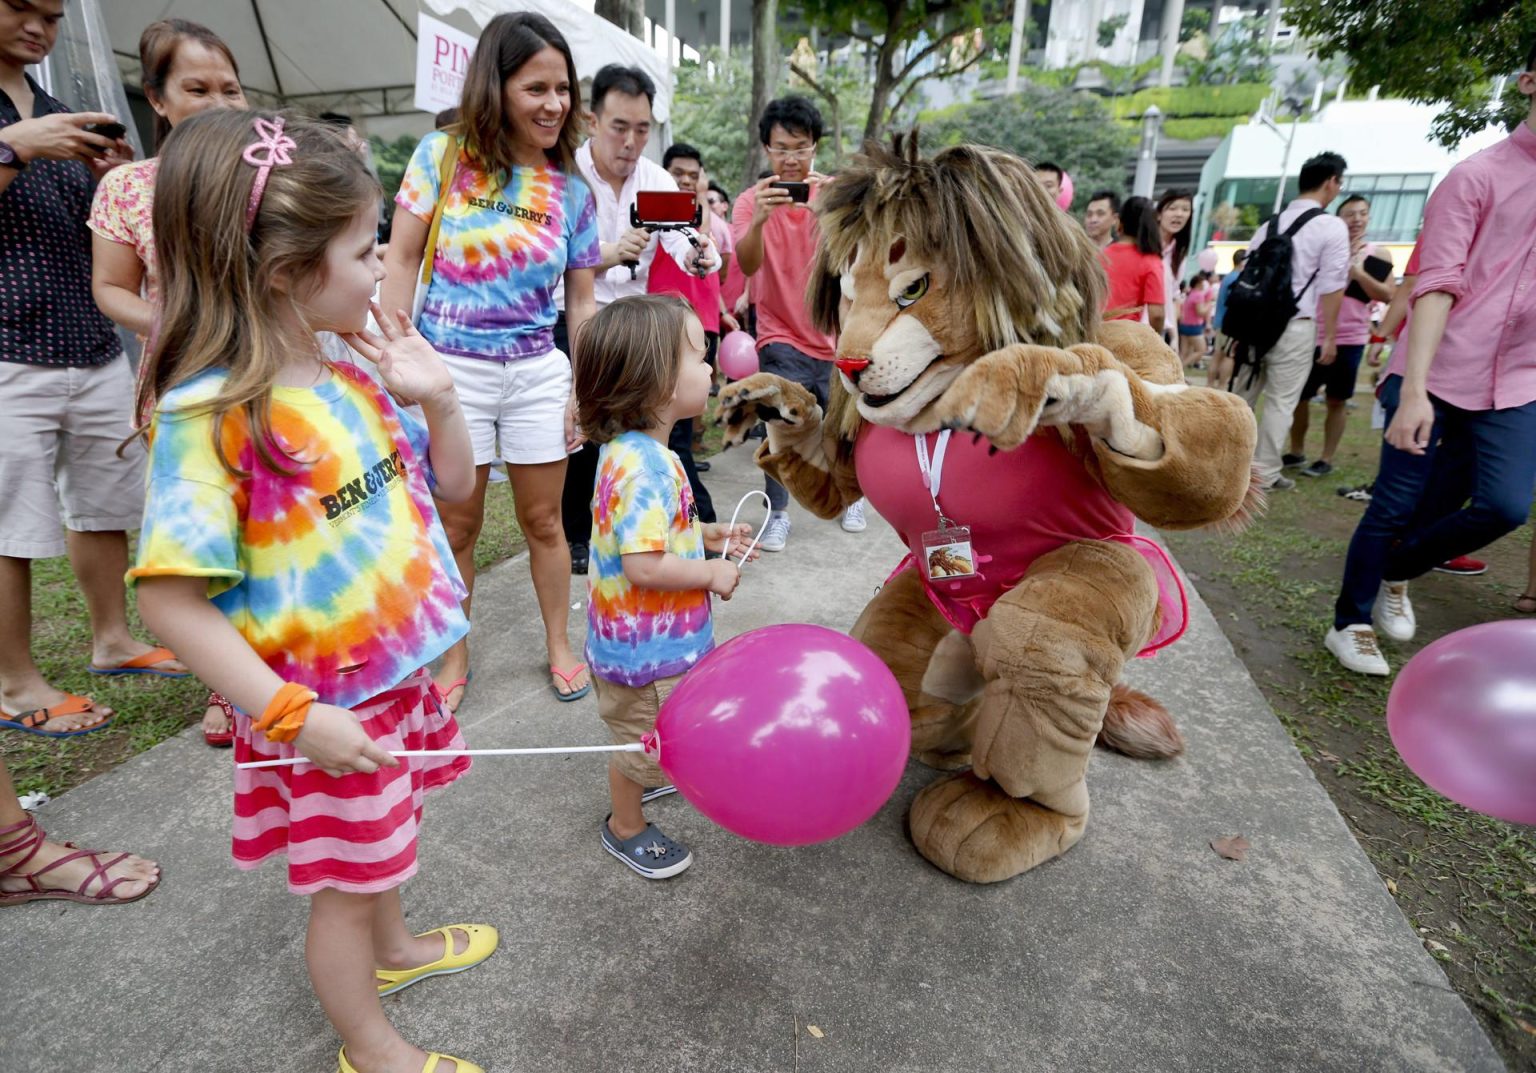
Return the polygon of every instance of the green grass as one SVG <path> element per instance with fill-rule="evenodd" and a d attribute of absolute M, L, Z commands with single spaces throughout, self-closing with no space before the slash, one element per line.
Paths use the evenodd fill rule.
<path fill-rule="evenodd" d="M 1392 680 L 1361 677 L 1344 671 L 1320 644 L 1331 614 L 1347 540 L 1361 508 L 1337 497 L 1336 487 L 1361 483 L 1373 474 L 1380 434 L 1369 430 L 1364 392 L 1332 474 L 1322 481 L 1299 478 L 1297 491 L 1272 495 L 1268 515 L 1239 536 L 1167 533 L 1167 539 L 1186 566 L 1200 562 L 1202 592 L 1244 657 L 1251 673 L 1385 880 L 1392 880 L 1399 904 L 1430 945 L 1464 998 L 1476 1009 L 1513 1068 L 1534 1068 L 1536 1033 L 1530 1028 L 1536 995 L 1536 841 L 1529 830 L 1468 811 L 1431 790 L 1401 762 L 1392 746 L 1383 718 Z M 1522 535 L 1479 553 L 1493 565 L 1488 576 L 1468 579 L 1435 578 L 1416 586 L 1422 644 L 1473 621 L 1504 617 L 1509 599 L 1523 587 L 1528 543 Z M 1396 645 L 1388 654 L 1396 667 L 1417 648 Z M 1310 444 L 1315 448 L 1322 431 L 1316 420 Z"/>

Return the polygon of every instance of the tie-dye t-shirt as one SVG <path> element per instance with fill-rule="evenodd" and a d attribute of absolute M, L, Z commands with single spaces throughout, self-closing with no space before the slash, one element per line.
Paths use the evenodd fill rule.
<path fill-rule="evenodd" d="M 661 591 L 636 587 L 624 577 L 621 555 L 665 551 L 684 559 L 701 560 L 706 556 L 697 510 L 682 464 L 674 453 L 643 432 L 630 430 L 601 447 L 593 504 L 593 526 L 590 544 L 587 659 L 594 674 L 606 680 L 636 687 L 687 671 L 713 647 L 710 595 L 707 590 Z"/>
<path fill-rule="evenodd" d="M 595 268 L 601 261 L 595 205 L 591 191 L 580 175 L 568 175 L 556 166 L 514 167 L 505 184 L 481 169 L 462 150 L 443 214 L 430 283 L 418 327 L 440 353 L 502 361 L 542 355 L 553 349 L 553 327 L 558 316 L 553 294 L 567 269 Z M 420 142 L 405 172 L 395 203 L 429 224 L 442 186 L 440 166 L 449 135 L 437 131 Z"/>
<path fill-rule="evenodd" d="M 242 413 L 232 411 L 222 422 L 223 455 L 248 476 L 235 477 L 222 465 L 213 440 L 213 417 L 199 407 L 218 393 L 225 373 L 210 370 L 165 394 L 152 422 L 148 488 L 137 561 L 128 579 L 168 575 L 207 578 L 209 597 L 269 666 L 287 681 L 305 684 L 325 703 L 350 707 L 391 688 L 464 636 L 469 626 L 459 603 L 465 591 L 430 496 L 425 428 L 352 365 L 337 365 L 330 379 L 313 389 L 273 388 L 271 410 L 272 431 L 293 457 L 306 461 L 291 477 L 272 472 L 258 458 Z"/>

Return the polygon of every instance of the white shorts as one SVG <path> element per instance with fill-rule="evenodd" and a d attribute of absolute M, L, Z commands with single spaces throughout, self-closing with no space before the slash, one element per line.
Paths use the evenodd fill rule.
<path fill-rule="evenodd" d="M 118 448 L 131 433 L 134 380 L 127 358 L 121 356 L 100 367 L 55 367 L 0 361 L 0 520 L 0 556 L 28 559 L 60 556 L 66 552 L 65 528 L 78 532 L 137 530 L 143 513 L 145 448 L 142 440 L 129 444 L 118 457 Z"/>
<path fill-rule="evenodd" d="M 442 359 L 451 371 L 467 423 L 476 466 L 485 465 L 499 458 L 512 466 L 555 462 L 567 457 L 564 420 L 572 383 L 571 365 L 563 352 L 557 349 L 540 356 L 505 362 L 443 354 Z"/>

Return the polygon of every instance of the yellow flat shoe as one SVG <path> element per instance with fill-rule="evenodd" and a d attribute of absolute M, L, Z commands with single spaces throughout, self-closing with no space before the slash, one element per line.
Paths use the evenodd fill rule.
<path fill-rule="evenodd" d="M 490 925 L 454 924 L 422 933 L 418 938 L 434 934 L 442 934 L 445 944 L 445 954 L 442 958 L 416 968 L 405 970 L 376 969 L 375 974 L 378 979 L 378 994 L 382 997 L 395 993 L 429 977 L 459 973 L 475 966 L 490 956 L 499 946 L 499 933 Z M 452 931 L 456 929 L 465 932 L 468 938 L 466 949 L 458 954 L 453 953 L 454 943 Z"/>
<path fill-rule="evenodd" d="M 434 1052 L 429 1054 L 421 1073 L 433 1073 L 437 1070 L 439 1063 L 445 1059 L 456 1063 L 457 1068 L 455 1073 L 485 1073 L 482 1067 L 463 1059 Z M 338 1073 L 360 1073 L 348 1062 L 343 1046 L 338 1055 Z"/>

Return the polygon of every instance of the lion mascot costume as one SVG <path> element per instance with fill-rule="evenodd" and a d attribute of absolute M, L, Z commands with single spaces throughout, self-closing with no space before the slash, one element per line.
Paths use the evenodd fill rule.
<path fill-rule="evenodd" d="M 1183 739 L 1159 704 L 1119 683 L 1126 659 L 1161 646 L 1182 632 L 1185 610 L 1179 577 L 1156 544 L 1134 535 L 1134 519 L 1172 529 L 1238 524 L 1259 505 L 1250 479 L 1255 420 L 1238 396 L 1185 385 L 1179 360 L 1148 327 L 1100 317 L 1107 283 L 1091 240 L 1043 193 L 1026 161 L 1000 151 L 964 144 L 923 159 L 911 134 L 887 149 L 871 148 L 821 190 L 816 204 L 822 236 L 808 299 L 820 327 L 838 334 L 835 380 L 825 416 L 807 389 L 772 374 L 755 374 L 722 390 L 720 402 L 728 443 L 740 443 L 759 420 L 768 428 L 756 461 L 812 513 L 831 520 L 862 497 L 895 528 L 911 552 L 864 610 L 851 633 L 886 661 L 905 691 L 916 758 L 944 772 L 917 794 L 908 817 L 914 845 L 933 864 L 964 881 L 991 882 L 1012 877 L 1070 849 L 1084 833 L 1089 811 L 1086 770 L 1095 739 L 1134 756 L 1161 757 L 1180 753 Z"/>

